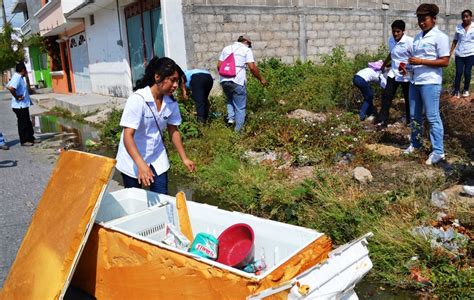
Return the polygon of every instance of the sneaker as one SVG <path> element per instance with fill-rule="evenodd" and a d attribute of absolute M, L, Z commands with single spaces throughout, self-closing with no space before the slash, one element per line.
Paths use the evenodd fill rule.
<path fill-rule="evenodd" d="M 375 125 L 377 129 L 381 130 L 387 128 L 388 124 L 386 122 L 382 121 L 383 122 L 376 123 Z"/>
<path fill-rule="evenodd" d="M 454 92 L 453 95 L 455 98 L 459 99 L 460 97 L 460 92 Z"/>
<path fill-rule="evenodd" d="M 464 97 L 469 97 L 470 95 L 469 91 L 464 91 L 462 95 Z"/>
<path fill-rule="evenodd" d="M 37 144 L 42 142 L 42 140 L 40 139 L 34 139 L 33 143 Z"/>
<path fill-rule="evenodd" d="M 20 146 L 32 146 L 35 144 L 32 142 L 25 142 L 20 144 L 22 145 Z"/>
<path fill-rule="evenodd" d="M 406 155 L 415 153 L 416 152 L 420 149 L 419 148 L 415 148 L 411 143 L 410 146 L 402 152 L 402 153 Z"/>
<path fill-rule="evenodd" d="M 2 145 L 1 144 L 0 149 L 5 150 L 9 150 L 9 145 L 8 147 L 5 143 L 4 145 Z"/>
<path fill-rule="evenodd" d="M 463 191 L 467 194 L 471 196 L 474 196 L 474 186 L 472 186 L 464 185 L 463 187 Z"/>
<path fill-rule="evenodd" d="M 371 122 L 375 120 L 375 115 L 371 115 L 365 119 L 368 121 Z"/>
<path fill-rule="evenodd" d="M 433 152 L 429 155 L 429 156 L 425 163 L 426 165 L 430 165 L 435 164 L 445 159 L 445 154 L 437 154 Z"/>

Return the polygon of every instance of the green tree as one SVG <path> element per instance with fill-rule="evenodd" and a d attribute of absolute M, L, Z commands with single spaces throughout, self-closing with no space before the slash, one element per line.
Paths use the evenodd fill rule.
<path fill-rule="evenodd" d="M 24 61 L 25 56 L 23 43 L 17 39 L 13 39 L 12 36 L 19 34 L 13 29 L 11 25 L 7 23 L 4 25 L 3 30 L 0 34 L 0 70 L 2 72 L 15 66 L 18 61 Z"/>

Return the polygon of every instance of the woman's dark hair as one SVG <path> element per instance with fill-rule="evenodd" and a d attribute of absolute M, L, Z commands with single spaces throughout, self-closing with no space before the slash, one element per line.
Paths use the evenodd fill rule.
<path fill-rule="evenodd" d="M 18 62 L 20 63 L 17 63 L 15 68 L 16 72 L 20 73 L 21 72 L 24 70 L 26 70 L 26 65 L 22 62 Z"/>
<path fill-rule="evenodd" d="M 405 26 L 406 26 L 404 21 L 402 20 L 395 20 L 391 25 L 392 30 L 394 28 L 395 28 L 399 29 L 403 31 L 405 31 Z"/>
<path fill-rule="evenodd" d="M 176 72 L 178 72 L 179 78 L 179 84 L 181 84 L 182 76 L 184 73 L 180 67 L 171 59 L 167 57 L 163 57 L 159 58 L 155 56 L 149 62 L 145 69 L 145 73 L 141 79 L 137 80 L 135 89 L 139 89 L 143 88 L 147 86 L 151 87 L 156 83 L 155 79 L 155 75 L 158 75 L 160 78 L 158 83 L 162 81 L 167 77 L 172 76 Z"/>
<path fill-rule="evenodd" d="M 472 11 L 468 9 L 464 10 L 461 14 L 461 17 L 466 13 L 470 16 L 472 17 Z"/>

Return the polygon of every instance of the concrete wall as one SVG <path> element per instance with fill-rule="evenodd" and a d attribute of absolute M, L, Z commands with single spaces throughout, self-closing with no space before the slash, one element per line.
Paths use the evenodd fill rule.
<path fill-rule="evenodd" d="M 89 19 L 85 19 L 86 27 L 86 33 L 88 42 L 89 64 L 89 69 L 92 86 L 92 92 L 100 94 L 121 97 L 127 97 L 132 91 L 132 86 L 130 69 L 128 61 L 128 51 L 126 47 L 126 39 L 125 27 L 122 28 L 122 38 L 120 34 L 117 13 L 115 4 L 112 4 L 104 9 L 99 10 L 94 13 L 95 19 L 95 24 L 91 26 Z M 123 15 L 123 8 L 121 8 L 121 24 L 126 24 Z M 121 38 L 124 39 L 123 47 L 117 43 Z"/>
<path fill-rule="evenodd" d="M 219 54 L 222 48 L 236 40 L 240 34 L 247 33 L 253 41 L 252 45 L 257 61 L 267 57 L 277 57 L 286 63 L 294 63 L 297 59 L 319 61 L 322 54 L 328 54 L 335 46 L 342 45 L 350 55 L 366 51 L 375 52 L 379 46 L 386 43 L 391 33 L 390 24 L 397 19 L 403 19 L 407 24 L 407 34 L 413 36 L 419 32 L 414 12 L 421 1 L 414 0 L 410 1 L 366 0 L 351 1 L 347 0 L 183 0 L 183 7 L 188 67 L 196 67 L 214 69 Z M 474 0 L 446 0 L 442 1 L 430 1 L 438 4 L 441 11 L 438 17 L 438 26 L 452 38 L 456 24 L 461 22 L 460 12 L 465 9 L 474 7 Z"/>

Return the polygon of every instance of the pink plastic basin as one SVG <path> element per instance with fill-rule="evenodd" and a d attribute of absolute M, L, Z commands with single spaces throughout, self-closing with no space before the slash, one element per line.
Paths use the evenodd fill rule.
<path fill-rule="evenodd" d="M 226 265 L 237 268 L 242 268 L 252 262 L 254 257 L 254 234 L 253 230 L 249 225 L 242 223 L 237 223 L 224 230 L 218 238 L 219 243 L 218 246 L 218 254 L 217 261 Z"/>

